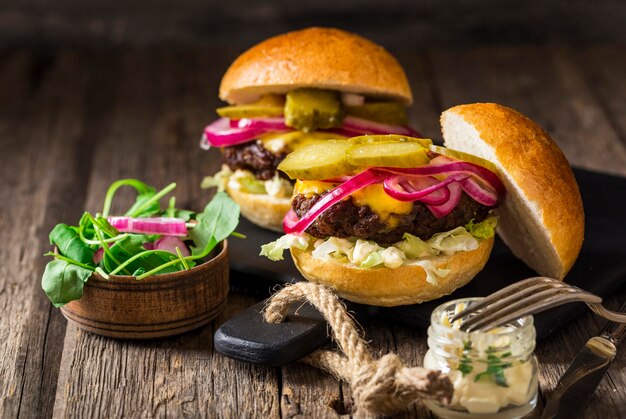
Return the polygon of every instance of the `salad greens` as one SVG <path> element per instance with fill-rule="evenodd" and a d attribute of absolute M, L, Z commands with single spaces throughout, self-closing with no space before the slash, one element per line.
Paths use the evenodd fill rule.
<path fill-rule="evenodd" d="M 201 213 L 176 208 L 176 199 L 171 197 L 166 208 L 161 208 L 160 199 L 175 189 L 176 184 L 172 183 L 159 191 L 136 179 L 123 179 L 115 182 L 108 189 L 101 213 L 93 214 L 85 212 L 76 226 L 60 223 L 53 228 L 49 236 L 50 242 L 58 251 L 45 254 L 55 259 L 47 264 L 42 279 L 42 287 L 55 307 L 60 307 L 69 302 L 82 297 L 84 285 L 95 271 L 107 280 L 113 275 L 131 275 L 140 280 L 156 274 L 187 270 L 202 262 L 218 244 L 230 235 L 245 237 L 234 232 L 239 220 L 239 206 L 223 192 L 218 192 Z M 123 215 L 135 219 L 144 219 L 152 217 L 166 217 L 186 226 L 187 236 L 179 237 L 155 233 L 140 234 L 129 231 L 121 232 L 109 223 L 109 218 L 113 199 L 117 191 L 124 186 L 129 186 L 137 192 L 136 200 Z"/>

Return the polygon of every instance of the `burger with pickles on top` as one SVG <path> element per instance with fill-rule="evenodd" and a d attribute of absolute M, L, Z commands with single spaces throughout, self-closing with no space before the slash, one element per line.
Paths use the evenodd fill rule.
<path fill-rule="evenodd" d="M 294 182 L 276 168 L 287 155 L 301 146 L 367 134 L 394 134 L 413 136 L 419 135 L 407 125 L 406 107 L 412 103 L 412 94 L 404 72 L 394 57 L 381 47 L 357 35 L 337 29 L 323 28 L 310 28 L 273 37 L 253 47 L 238 57 L 224 75 L 220 87 L 220 98 L 230 104 L 217 110 L 220 118 L 205 128 L 202 143 L 203 148 L 217 147 L 221 150 L 223 167 L 219 174 L 205 179 L 204 187 L 217 186 L 225 189 L 240 206 L 242 215 L 259 226 L 281 232 L 283 216 L 289 211 Z"/>

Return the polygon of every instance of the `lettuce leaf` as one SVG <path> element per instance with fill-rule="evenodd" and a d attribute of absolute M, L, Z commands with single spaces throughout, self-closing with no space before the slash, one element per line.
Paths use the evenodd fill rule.
<path fill-rule="evenodd" d="M 473 219 L 465 225 L 465 229 L 473 236 L 478 239 L 483 240 L 494 236 L 498 221 L 497 217 L 492 216 L 478 223 L 474 223 Z"/>

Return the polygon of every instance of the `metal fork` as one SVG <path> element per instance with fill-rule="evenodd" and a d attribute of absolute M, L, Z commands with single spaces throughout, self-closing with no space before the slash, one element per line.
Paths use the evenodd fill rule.
<path fill-rule="evenodd" d="M 520 318 L 571 302 L 585 302 L 594 313 L 606 319 L 620 323 L 626 323 L 626 314 L 608 310 L 601 305 L 602 298 L 572 285 L 567 284 L 555 279 L 546 277 L 534 277 L 516 283 L 502 289 L 486 297 L 476 304 L 470 306 L 453 317 L 451 323 L 462 318 L 461 329 L 469 332 L 475 330 L 489 330 L 506 324 Z"/>

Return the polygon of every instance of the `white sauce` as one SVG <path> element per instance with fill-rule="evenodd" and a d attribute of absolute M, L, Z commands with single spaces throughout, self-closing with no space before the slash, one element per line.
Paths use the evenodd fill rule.
<path fill-rule="evenodd" d="M 510 405 L 521 405 L 529 402 L 536 387 L 536 382 L 532 383 L 533 379 L 533 368 L 530 361 L 504 369 L 504 374 L 509 387 L 502 387 L 491 381 L 474 381 L 476 375 L 485 370 L 485 365 L 473 362 L 474 370 L 464 377 L 460 371 L 452 370 L 446 372 L 454 385 L 454 394 L 449 408 L 464 408 L 471 414 L 489 414 L 498 412 L 500 408 Z M 429 349 L 424 358 L 424 367 L 438 370 L 440 366 Z"/>

